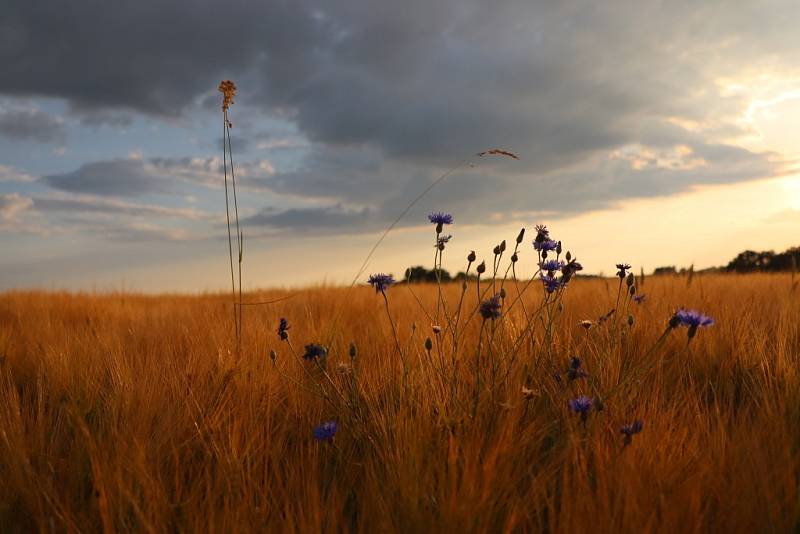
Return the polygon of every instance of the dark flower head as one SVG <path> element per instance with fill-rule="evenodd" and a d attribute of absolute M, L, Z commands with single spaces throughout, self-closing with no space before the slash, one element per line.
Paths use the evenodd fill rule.
<path fill-rule="evenodd" d="M 633 435 L 637 434 L 641 432 L 643 428 L 643 422 L 640 420 L 635 420 L 634 422 L 625 425 L 621 427 L 621 433 L 625 436 L 623 442 L 625 447 L 626 446 L 631 444 Z"/>
<path fill-rule="evenodd" d="M 281 318 L 279 322 L 279 327 L 277 332 L 281 340 L 288 340 L 288 331 L 289 327 L 287 319 Z"/>
<path fill-rule="evenodd" d="M 565 285 L 562 279 L 558 279 L 552 276 L 548 275 L 542 275 L 541 279 L 545 290 L 548 293 L 552 293 L 556 291 Z"/>
<path fill-rule="evenodd" d="M 434 246 L 440 250 L 444 250 L 446 244 L 452 239 L 452 235 L 441 235 L 437 237 L 437 244 Z"/>
<path fill-rule="evenodd" d="M 551 259 L 552 260 L 547 260 L 540 262 L 539 266 L 542 271 L 546 271 L 552 275 L 555 271 L 560 271 L 564 266 L 564 262 L 559 260 Z"/>
<path fill-rule="evenodd" d="M 332 441 L 338 429 L 338 424 L 334 421 L 325 422 L 314 428 L 313 433 L 314 438 L 319 441 Z"/>
<path fill-rule="evenodd" d="M 483 301 L 480 305 L 479 309 L 481 316 L 485 319 L 498 319 L 501 315 L 501 299 L 499 294 L 496 294 L 488 300 Z"/>
<path fill-rule="evenodd" d="M 375 288 L 376 292 L 384 292 L 390 286 L 396 282 L 391 274 L 377 273 L 370 276 L 367 283 L 371 285 Z"/>
<path fill-rule="evenodd" d="M 429 221 L 434 224 L 441 225 L 449 225 L 453 223 L 453 218 L 451 214 L 441 212 L 436 213 L 430 213 L 428 216 Z"/>
<path fill-rule="evenodd" d="M 706 327 L 714 324 L 714 319 L 695 310 L 686 310 L 680 309 L 675 314 L 681 326 L 692 327 Z"/>
<path fill-rule="evenodd" d="M 586 416 L 593 407 L 594 401 L 591 397 L 581 396 L 574 399 L 569 400 L 568 404 L 571 410 L 575 413 L 580 414 L 585 418 Z"/>
<path fill-rule="evenodd" d="M 312 360 L 325 358 L 327 355 L 327 349 L 321 345 L 315 344 L 306 344 L 305 347 L 305 352 L 303 358 L 310 361 Z"/>
<path fill-rule="evenodd" d="M 632 265 L 625 263 L 619 263 L 615 265 L 618 270 L 617 275 L 620 279 L 624 279 L 626 277 L 627 273 L 626 271 L 630 269 Z"/>
<path fill-rule="evenodd" d="M 537 234 L 535 241 L 541 242 L 549 239 L 549 231 L 545 225 L 535 225 L 535 229 Z"/>
<path fill-rule="evenodd" d="M 641 432 L 643 428 L 643 421 L 639 420 L 635 420 L 634 422 L 625 425 L 621 427 L 621 433 L 627 436 L 631 436 Z"/>
<path fill-rule="evenodd" d="M 640 304 L 646 300 L 646 295 L 644 294 L 633 295 L 632 299 L 635 303 Z"/>
<path fill-rule="evenodd" d="M 557 242 L 548 238 L 542 241 L 534 241 L 533 243 L 534 249 L 540 252 L 545 252 L 555 250 L 558 246 L 558 242 Z"/>
<path fill-rule="evenodd" d="M 572 357 L 570 360 L 570 364 L 567 370 L 567 374 L 568 380 L 572 381 L 581 378 L 586 378 L 590 375 L 581 369 L 582 363 L 581 359 L 578 357 Z"/>

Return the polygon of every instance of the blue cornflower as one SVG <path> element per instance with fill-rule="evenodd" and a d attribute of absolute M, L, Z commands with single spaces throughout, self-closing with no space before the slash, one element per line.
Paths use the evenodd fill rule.
<path fill-rule="evenodd" d="M 480 305 L 479 309 L 481 316 L 485 319 L 498 319 L 501 315 L 501 298 L 499 294 L 496 294 L 488 300 L 483 301 Z"/>
<path fill-rule="evenodd" d="M 621 427 L 621 433 L 625 436 L 624 441 L 625 446 L 629 445 L 632 441 L 632 436 L 641 432 L 643 428 L 643 421 L 639 420 L 635 420 L 634 422 L 625 425 Z"/>
<path fill-rule="evenodd" d="M 542 241 L 534 241 L 533 243 L 534 249 L 540 252 L 545 252 L 555 250 L 558 246 L 558 242 L 548 238 L 547 238 Z"/>
<path fill-rule="evenodd" d="M 338 429 L 338 424 L 334 421 L 325 422 L 314 428 L 313 433 L 314 438 L 319 441 L 332 441 Z"/>
<path fill-rule="evenodd" d="M 389 274 L 379 273 L 370 275 L 368 279 L 367 283 L 371 285 L 375 288 L 376 293 L 380 292 L 384 293 L 386 289 L 390 286 L 395 283 L 393 276 Z"/>
<path fill-rule="evenodd" d="M 576 414 L 580 414 L 583 420 L 585 421 L 588 415 L 594 404 L 594 400 L 590 397 L 585 396 L 581 396 L 574 399 L 569 400 L 568 404 L 571 410 Z"/>
<path fill-rule="evenodd" d="M 451 214 L 441 212 L 436 213 L 430 213 L 428 216 L 429 221 L 434 224 L 441 225 L 448 225 L 453 224 L 453 218 Z"/>
<path fill-rule="evenodd" d="M 645 294 L 637 294 L 632 297 L 632 299 L 635 303 L 640 304 L 647 299 Z"/>
<path fill-rule="evenodd" d="M 544 261 L 539 264 L 541 270 L 550 273 L 551 277 L 555 271 L 560 271 L 564 266 L 564 262 L 559 260 L 552 259 Z"/>
<path fill-rule="evenodd" d="M 547 293 L 552 293 L 563 287 L 564 284 L 562 280 L 549 275 L 542 275 L 541 278 L 544 288 Z"/>
<path fill-rule="evenodd" d="M 567 376 L 570 381 L 581 378 L 585 378 L 589 376 L 585 371 L 581 369 L 582 363 L 581 359 L 577 356 L 571 358 L 569 367 L 567 370 Z"/>
<path fill-rule="evenodd" d="M 305 345 L 305 352 L 303 356 L 304 359 L 309 361 L 317 359 L 324 359 L 327 355 L 327 349 L 320 345 L 314 343 Z"/>
<path fill-rule="evenodd" d="M 685 310 L 681 309 L 676 312 L 676 316 L 680 322 L 680 325 L 684 326 L 697 328 L 698 327 L 706 327 L 714 324 L 714 319 L 695 310 Z"/>
<path fill-rule="evenodd" d="M 279 327 L 277 332 L 281 340 L 288 340 L 288 331 L 289 327 L 287 319 L 281 318 L 279 322 Z"/>

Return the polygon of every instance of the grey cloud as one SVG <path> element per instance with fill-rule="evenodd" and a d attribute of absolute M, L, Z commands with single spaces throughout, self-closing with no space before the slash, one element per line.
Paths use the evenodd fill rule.
<path fill-rule="evenodd" d="M 0 229 L 14 227 L 19 223 L 19 216 L 29 209 L 32 204 L 31 199 L 20 195 L 16 193 L 0 195 Z"/>
<path fill-rule="evenodd" d="M 364 231 L 369 229 L 368 223 L 374 219 L 373 214 L 369 209 L 365 208 L 358 210 L 347 209 L 340 205 L 306 208 L 293 208 L 281 211 L 273 209 L 266 209 L 257 214 L 243 220 L 244 225 L 262 226 L 279 229 L 305 229 L 312 228 L 335 232 L 346 230 Z"/>
<path fill-rule="evenodd" d="M 36 108 L 24 108 L 0 107 L 0 135 L 10 141 L 34 141 L 44 143 L 63 143 L 66 138 L 66 131 L 62 121 L 57 117 Z"/>
<path fill-rule="evenodd" d="M 166 189 L 166 185 L 158 176 L 148 172 L 141 160 L 135 159 L 104 161 L 88 163 L 73 172 L 46 176 L 42 177 L 42 181 L 51 187 L 64 191 L 76 193 L 85 193 L 108 196 L 139 196 Z"/>
<path fill-rule="evenodd" d="M 249 108 L 290 121 L 310 144 L 306 158 L 297 167 L 243 174 L 244 183 L 286 194 L 325 199 L 331 204 L 370 206 L 373 220 L 387 220 L 450 165 L 477 151 L 498 146 L 518 152 L 523 161 L 488 160 L 434 192 L 427 201 L 461 209 L 477 222 L 507 210 L 567 212 L 605 207 L 622 198 L 674 193 L 697 183 L 722 183 L 775 175 L 780 167 L 766 156 L 723 145 L 717 139 L 740 133 L 736 121 L 747 103 L 742 95 L 721 95 L 718 80 L 739 75 L 744 67 L 769 72 L 795 65 L 800 36 L 795 29 L 800 7 L 794 0 L 770 0 L 751 6 L 723 2 L 556 2 L 517 0 L 496 4 L 476 1 L 411 2 L 399 3 L 334 0 L 304 0 L 265 2 L 233 1 L 224 6 L 205 0 L 187 6 L 178 0 L 110 5 L 98 1 L 78 2 L 69 10 L 23 3 L 6 12 L 0 27 L 0 56 L 6 68 L 0 93 L 64 97 L 77 112 L 114 109 L 175 117 L 194 104 L 213 109 L 220 104 L 214 88 L 221 78 L 233 77 L 241 88 L 232 113 L 234 122 L 254 123 Z M 150 169 L 138 170 L 131 164 L 122 171 L 134 179 L 112 184 L 97 179 L 94 167 L 46 179 L 54 188 L 103 194 L 133 195 L 132 180 L 148 190 L 160 183 Z M 353 215 L 322 207 L 310 213 L 296 209 L 252 219 L 251 223 L 285 227 L 314 220 L 335 225 Z M 697 166 L 673 153 L 676 145 L 686 145 L 707 165 Z M 609 155 L 629 145 L 643 145 L 643 154 L 609 161 Z M 170 161 L 147 163 L 164 172 L 175 172 Z M 680 121 L 708 125 L 695 131 L 678 126 Z M 163 24 L 152 23 L 154 10 Z"/>
<path fill-rule="evenodd" d="M 33 201 L 35 209 L 49 213 L 68 213 L 97 214 L 117 217 L 121 215 L 140 217 L 158 217 L 183 219 L 195 221 L 204 220 L 218 220 L 219 216 L 191 208 L 185 208 L 147 204 L 132 203 L 113 199 L 83 196 L 71 197 L 48 197 L 34 196 Z"/>

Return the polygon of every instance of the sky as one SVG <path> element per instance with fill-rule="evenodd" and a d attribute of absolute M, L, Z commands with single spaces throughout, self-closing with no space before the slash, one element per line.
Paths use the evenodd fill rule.
<path fill-rule="evenodd" d="M 233 79 L 239 88 L 230 115 L 239 209 L 244 238 L 243 281 L 245 288 L 350 282 L 379 235 L 434 181 L 450 173 L 404 216 L 375 253 L 366 270 L 401 274 L 409 265 L 432 265 L 434 234 L 425 214 L 442 210 L 455 216 L 443 266 L 462 271 L 469 250 L 490 261 L 492 248 L 504 238 L 511 244 L 522 226 L 530 229 L 519 254 L 525 269 L 534 265 L 532 226 L 545 223 L 590 273 L 613 274 L 615 262 L 624 261 L 649 271 L 663 265 L 707 267 L 725 264 L 742 250 L 780 250 L 800 245 L 800 62 L 800 4 L 796 0 L 730 1 L 500 1 L 234 0 L 227 2 L 161 0 L 48 2 L 11 0 L 0 23 L 0 289 L 22 288 L 198 292 L 225 289 L 230 283 L 222 162 L 221 79 Z M 493 148 L 509 150 L 520 158 L 474 155 Z"/>

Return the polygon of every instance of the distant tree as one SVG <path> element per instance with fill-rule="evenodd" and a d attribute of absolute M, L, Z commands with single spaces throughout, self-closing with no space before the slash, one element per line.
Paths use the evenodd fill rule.
<path fill-rule="evenodd" d="M 792 247 L 781 253 L 776 254 L 773 250 L 759 252 L 748 250 L 741 253 L 728 263 L 725 270 L 741 273 L 761 271 L 766 272 L 773 272 L 795 270 L 800 262 L 800 247 Z"/>
<path fill-rule="evenodd" d="M 433 283 L 437 282 L 437 271 L 434 269 L 429 270 L 422 266 L 416 266 L 406 269 L 404 278 L 402 281 L 407 283 L 414 282 L 424 282 Z M 448 282 L 452 280 L 452 278 L 448 271 L 443 269 L 438 272 L 439 279 L 443 282 Z"/>
<path fill-rule="evenodd" d="M 657 268 L 653 271 L 653 275 L 670 275 L 677 274 L 676 266 L 663 266 Z"/>

